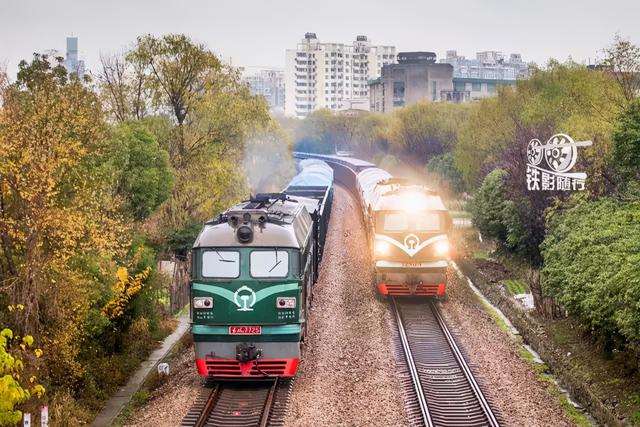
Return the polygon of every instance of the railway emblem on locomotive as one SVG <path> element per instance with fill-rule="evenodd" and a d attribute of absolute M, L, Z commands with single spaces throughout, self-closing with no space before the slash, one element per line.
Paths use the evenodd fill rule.
<path fill-rule="evenodd" d="M 420 240 L 419 237 L 414 234 L 410 234 L 405 237 L 404 242 L 405 247 L 410 250 L 415 250 L 418 246 L 420 244 Z"/>
<path fill-rule="evenodd" d="M 586 173 L 569 171 L 575 166 L 577 159 L 577 147 L 584 147 L 592 145 L 592 141 L 575 141 L 568 135 L 560 133 L 554 135 L 543 145 L 539 139 L 532 139 L 527 145 L 527 165 L 526 178 L 528 190 L 559 191 L 584 190 Z"/>
<path fill-rule="evenodd" d="M 237 312 L 238 311 L 253 311 L 253 307 L 256 302 L 256 295 L 254 291 L 250 288 L 243 284 L 234 294 L 233 298 L 234 302 L 238 308 Z"/>

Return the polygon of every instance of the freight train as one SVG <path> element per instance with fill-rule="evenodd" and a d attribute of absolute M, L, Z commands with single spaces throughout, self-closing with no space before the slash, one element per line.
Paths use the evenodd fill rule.
<path fill-rule="evenodd" d="M 365 221 L 378 289 L 382 295 L 403 296 L 428 296 L 445 297 L 446 291 L 449 245 L 448 235 L 452 227 L 452 219 L 438 194 L 425 186 L 395 177 L 371 163 L 350 157 L 296 152 L 293 156 L 300 159 L 315 159 L 324 161 L 334 169 L 336 181 L 347 187 L 357 198 Z"/>
<path fill-rule="evenodd" d="M 260 194 L 234 206 L 205 224 L 192 247 L 191 304 L 192 327 L 198 375 L 222 379 L 242 378 L 287 377 L 295 375 L 301 355 L 302 347 L 307 331 L 307 316 L 323 250 L 333 196 L 333 171 L 326 163 L 316 160 L 302 160 L 299 165 L 301 170 L 281 193 Z"/>

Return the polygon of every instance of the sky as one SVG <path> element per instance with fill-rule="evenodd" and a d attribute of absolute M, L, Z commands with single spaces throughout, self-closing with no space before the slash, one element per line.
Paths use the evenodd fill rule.
<path fill-rule="evenodd" d="M 394 45 L 397 51 L 425 50 L 434 52 L 443 58 L 446 50 L 457 50 L 459 55 L 474 57 L 476 51 L 499 50 L 506 54 L 520 53 L 524 61 L 545 64 L 549 58 L 564 60 L 570 57 L 579 62 L 593 62 L 605 47 L 611 44 L 616 32 L 640 45 L 640 1 L 636 0 L 510 0 L 458 0 L 454 1 L 400 0 L 207 0 L 0 0 L 0 64 L 14 77 L 20 59 L 30 58 L 33 52 L 57 49 L 64 53 L 66 37 L 72 34 L 79 38 L 79 52 L 88 69 L 98 71 L 99 55 L 122 52 L 132 45 L 138 35 L 146 34 L 185 33 L 195 41 L 204 43 L 226 61 L 252 71 L 264 67 L 284 68 L 286 49 L 295 47 L 306 32 L 315 32 L 322 42 L 352 42 L 356 35 L 367 35 L 373 44 Z"/>

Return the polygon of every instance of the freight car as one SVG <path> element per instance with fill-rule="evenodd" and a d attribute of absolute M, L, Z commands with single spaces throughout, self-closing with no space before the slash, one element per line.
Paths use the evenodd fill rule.
<path fill-rule="evenodd" d="M 229 209 L 204 225 L 192 248 L 192 275 L 191 279 L 192 311 L 192 328 L 198 372 L 200 376 L 219 378 L 252 378 L 292 376 L 296 373 L 307 328 L 307 316 L 326 233 L 333 192 L 333 173 L 327 165 L 312 161 L 301 164 L 301 171 L 282 193 L 260 194 Z"/>
<path fill-rule="evenodd" d="M 350 157 L 304 153 L 294 153 L 295 158 L 323 160 L 334 168 L 336 180 L 348 188 L 357 197 L 366 226 L 376 279 L 376 284 L 381 294 L 397 296 L 444 296 L 446 292 L 446 273 L 448 266 L 449 244 L 448 234 L 452 226 L 452 219 L 437 193 L 422 185 L 398 178 L 368 162 Z"/>

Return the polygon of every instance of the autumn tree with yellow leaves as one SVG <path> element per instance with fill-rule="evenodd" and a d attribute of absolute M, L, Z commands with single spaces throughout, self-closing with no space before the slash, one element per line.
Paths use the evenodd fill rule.
<path fill-rule="evenodd" d="M 143 36 L 122 59 L 98 79 L 98 84 L 66 73 L 61 59 L 35 54 L 31 62 L 21 61 L 15 83 L 0 75 L 0 307 L 21 305 L 21 317 L 12 320 L 0 309 L 0 330 L 7 328 L 15 336 L 33 335 L 44 352 L 39 381 L 47 388 L 46 401 L 55 425 L 80 425 L 91 421 L 91 416 L 144 359 L 154 344 L 168 332 L 160 327 L 166 301 L 165 281 L 153 270 L 159 258 L 185 255 L 203 221 L 249 193 L 242 169 L 246 141 L 263 131 L 278 136 L 277 124 L 271 119 L 264 99 L 252 96 L 236 70 L 222 64 L 208 48 L 182 35 Z M 22 394 L 13 396 L 11 411 L 22 410 L 29 404 Z"/>

